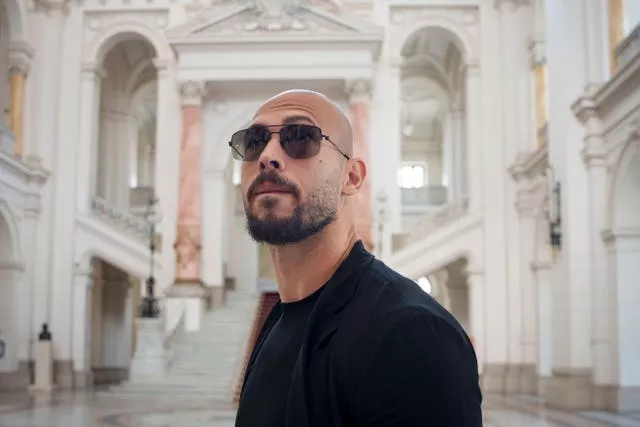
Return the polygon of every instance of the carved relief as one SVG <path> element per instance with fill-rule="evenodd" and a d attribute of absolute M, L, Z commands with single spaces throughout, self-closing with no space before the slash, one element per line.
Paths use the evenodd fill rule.
<path fill-rule="evenodd" d="M 183 106 L 184 105 L 200 105 L 204 96 L 206 92 L 206 83 L 203 81 L 193 81 L 189 80 L 180 84 L 180 93 Z"/>

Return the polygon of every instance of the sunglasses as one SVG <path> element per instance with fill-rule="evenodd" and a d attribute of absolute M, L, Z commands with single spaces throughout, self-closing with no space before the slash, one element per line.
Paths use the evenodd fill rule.
<path fill-rule="evenodd" d="M 232 149 L 232 154 L 235 159 L 247 162 L 258 160 L 260 156 L 270 141 L 273 134 L 278 134 L 281 147 L 288 156 L 294 159 L 308 159 L 317 155 L 320 151 L 322 142 L 327 141 L 349 161 L 349 156 L 340 149 L 328 136 L 323 134 L 319 127 L 306 124 L 288 124 L 285 125 L 255 126 L 235 132 L 232 136 L 229 145 Z M 279 131 L 271 131 L 267 128 L 278 127 Z"/>

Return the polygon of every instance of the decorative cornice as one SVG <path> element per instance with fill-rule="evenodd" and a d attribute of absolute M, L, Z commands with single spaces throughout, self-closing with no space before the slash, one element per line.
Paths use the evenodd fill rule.
<path fill-rule="evenodd" d="M 107 73 L 105 68 L 100 64 L 93 62 L 86 62 L 82 64 L 82 73 L 83 77 L 87 77 L 94 78 L 103 79 L 107 77 Z"/>
<path fill-rule="evenodd" d="M 607 154 L 603 134 L 603 126 L 596 102 L 592 96 L 587 95 L 583 95 L 572 104 L 572 111 L 576 117 L 585 127 L 586 132 L 584 140 L 584 146 L 581 152 L 582 159 L 587 167 L 596 166 L 606 166 L 606 160 Z"/>
<path fill-rule="evenodd" d="M 70 0 L 27 0 L 27 6 L 30 11 L 39 12 L 51 13 L 52 12 L 58 12 L 66 15 L 69 11 L 71 2 Z"/>
<path fill-rule="evenodd" d="M 494 7 L 500 10 L 504 7 L 510 5 L 516 8 L 530 6 L 531 4 L 531 0 L 494 0 Z"/>
<path fill-rule="evenodd" d="M 519 153 L 516 158 L 513 165 L 509 167 L 508 171 L 517 182 L 524 179 L 530 179 L 542 174 L 548 164 L 548 147 L 544 145 L 533 151 L 523 152 Z"/>

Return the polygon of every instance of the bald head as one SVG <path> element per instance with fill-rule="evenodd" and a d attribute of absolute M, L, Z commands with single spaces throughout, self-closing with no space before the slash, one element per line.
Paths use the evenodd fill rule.
<path fill-rule="evenodd" d="M 273 125 L 277 123 L 258 123 L 264 116 L 268 116 L 273 113 L 284 113 L 299 120 L 306 119 L 313 124 L 321 128 L 324 133 L 343 151 L 351 158 L 353 154 L 353 134 L 350 121 L 337 104 L 321 93 L 309 90 L 295 89 L 282 92 L 269 99 L 259 107 L 253 118 L 253 124 Z"/>

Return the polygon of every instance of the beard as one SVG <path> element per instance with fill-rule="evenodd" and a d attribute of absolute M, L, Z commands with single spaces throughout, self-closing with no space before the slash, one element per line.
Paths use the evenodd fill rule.
<path fill-rule="evenodd" d="M 319 233 L 337 218 L 337 210 L 339 195 L 337 184 L 328 181 L 320 188 L 310 193 L 308 199 L 305 203 L 300 203 L 299 191 L 294 186 L 287 182 L 273 170 L 259 176 L 249 189 L 248 194 L 251 200 L 252 189 L 260 183 L 269 182 L 288 188 L 294 198 L 298 203 L 291 215 L 284 217 L 277 217 L 270 212 L 260 219 L 251 208 L 251 203 L 245 200 L 244 205 L 247 223 L 247 230 L 254 241 L 275 245 L 283 245 L 301 242 Z M 276 197 L 264 196 L 259 203 L 262 208 L 268 210 L 275 207 L 279 202 Z M 341 176 L 337 174 L 333 176 Z"/>

